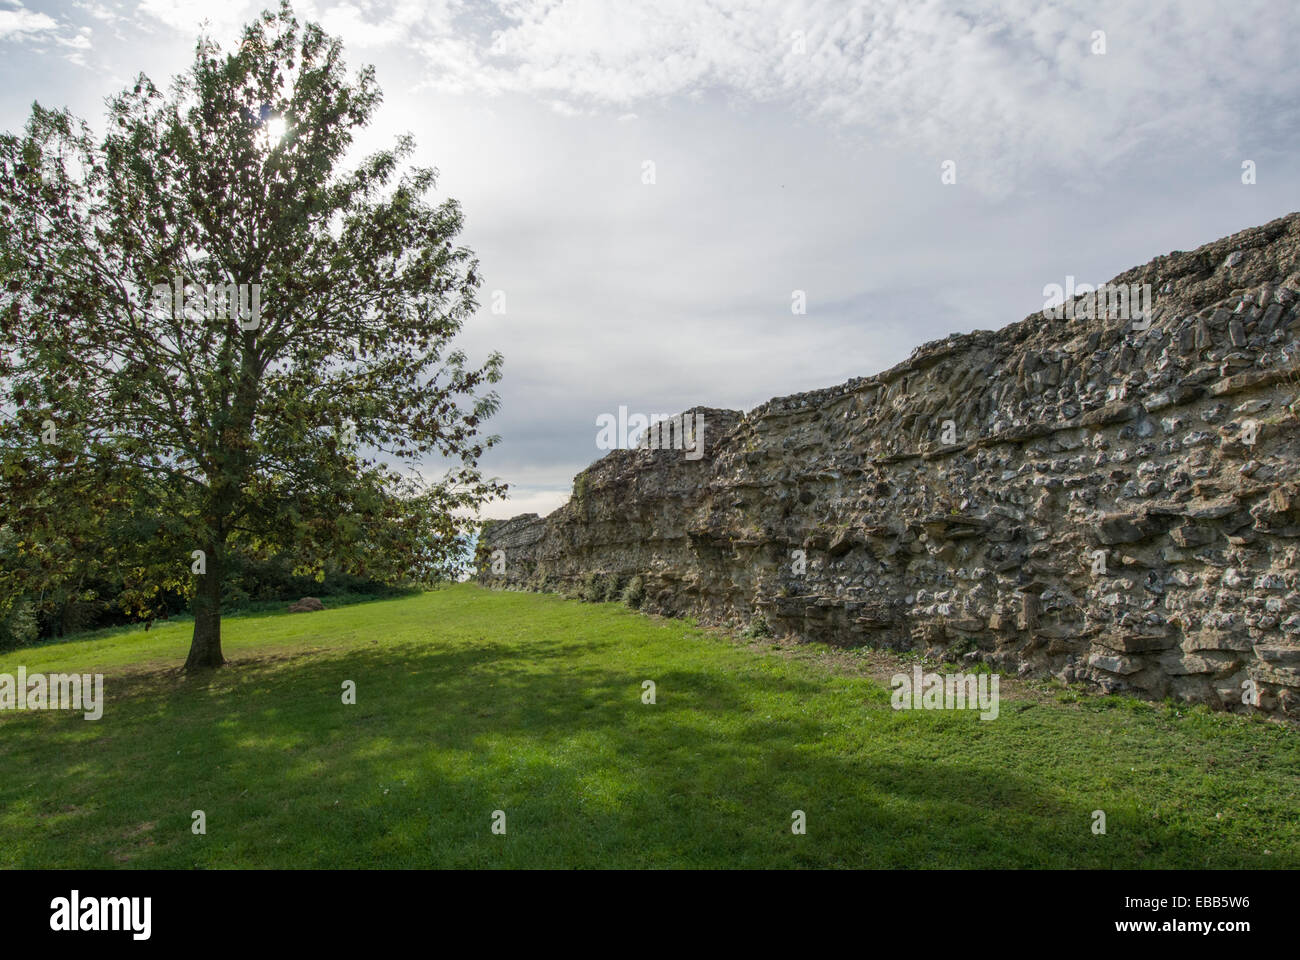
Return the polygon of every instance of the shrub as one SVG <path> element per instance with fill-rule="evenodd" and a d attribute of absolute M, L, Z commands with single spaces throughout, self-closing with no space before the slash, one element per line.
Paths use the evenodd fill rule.
<path fill-rule="evenodd" d="M 632 609 L 638 609 L 644 601 L 645 595 L 645 585 L 644 578 L 638 574 L 631 578 L 624 590 L 622 596 L 623 602 Z"/>
<path fill-rule="evenodd" d="M 581 593 L 582 599 L 588 602 L 600 602 L 604 599 L 606 591 L 605 578 L 603 574 L 594 571 L 587 573 Z"/>
<path fill-rule="evenodd" d="M 963 636 L 952 642 L 947 651 L 949 656 L 954 660 L 959 659 L 967 653 L 980 649 L 977 640 L 974 636 Z"/>
<path fill-rule="evenodd" d="M 33 604 L 26 600 L 17 600 L 0 619 L 0 649 L 7 649 L 24 645 L 33 642 L 38 638 L 39 630 L 36 612 Z"/>
<path fill-rule="evenodd" d="M 758 616 L 752 620 L 750 626 L 744 631 L 743 636 L 748 639 L 761 639 L 771 637 L 772 633 L 771 629 L 764 617 Z"/>

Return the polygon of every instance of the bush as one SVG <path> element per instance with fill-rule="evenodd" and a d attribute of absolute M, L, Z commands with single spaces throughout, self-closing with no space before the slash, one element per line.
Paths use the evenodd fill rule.
<path fill-rule="evenodd" d="M 605 575 L 594 571 L 587 574 L 581 594 L 583 600 L 594 603 L 603 601 L 606 593 Z"/>
<path fill-rule="evenodd" d="M 29 601 L 19 599 L 0 620 L 0 649 L 9 649 L 34 642 L 39 637 L 39 627 L 34 605 Z"/>
<path fill-rule="evenodd" d="M 758 616 L 753 620 L 748 628 L 744 631 L 743 636 L 748 639 L 760 639 L 772 637 L 772 633 L 769 625 L 763 616 Z"/>
<path fill-rule="evenodd" d="M 645 585 L 644 578 L 638 574 L 633 576 L 624 589 L 622 595 L 622 602 L 633 609 L 640 608 L 645 598 Z"/>
<path fill-rule="evenodd" d="M 56 635 L 61 636 L 79 633 L 96 627 L 108 612 L 106 604 L 98 601 L 73 599 L 66 601 L 58 612 Z"/>

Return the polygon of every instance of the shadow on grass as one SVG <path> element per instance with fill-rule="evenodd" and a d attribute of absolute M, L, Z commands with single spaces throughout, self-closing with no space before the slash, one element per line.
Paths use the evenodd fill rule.
<path fill-rule="evenodd" d="M 614 642 L 556 641 L 524 645 L 461 639 L 452 647 L 411 642 L 343 653 L 297 655 L 291 664 L 261 659 L 197 678 L 158 682 L 148 695 L 116 700 L 98 724 L 53 714 L 8 717 L 0 726 L 0 837 L 10 852 L 6 867 L 880 867 L 1279 866 L 1225 842 L 1208 848 L 1181 832 L 1141 822 L 1130 808 L 1109 810 L 1108 836 L 1091 835 L 1091 803 L 1017 770 L 1014 754 L 1000 763 L 928 758 L 925 739 L 942 733 L 929 719 L 858 702 L 849 713 L 858 726 L 846 733 L 842 708 L 830 724 L 813 713 L 829 692 L 823 683 L 776 673 L 677 668 L 646 676 L 644 666 L 620 670 Z M 657 704 L 640 701 L 645 678 L 657 682 Z M 795 810 L 807 815 L 807 836 L 790 832 Z M 506 812 L 507 834 L 490 833 L 495 810 Z M 205 812 L 207 834 L 190 832 L 194 810 Z M 340 701 L 345 680 L 356 684 L 356 705 Z"/>

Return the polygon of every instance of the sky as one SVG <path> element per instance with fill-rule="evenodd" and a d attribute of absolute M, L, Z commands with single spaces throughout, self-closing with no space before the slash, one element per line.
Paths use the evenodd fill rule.
<path fill-rule="evenodd" d="M 673 414 L 697 405 L 747 410 L 769 399 L 881 372 L 932 339 L 1016 322 L 1043 307 L 1047 285 L 1106 281 L 1124 269 L 1296 211 L 1300 178 L 1300 5 L 1287 0 L 896 2 L 656 0 L 435 0 L 427 3 L 314 0 L 293 9 L 343 39 L 349 66 L 375 65 L 385 102 L 355 145 L 358 157 L 413 133 L 418 162 L 441 171 L 435 199 L 455 197 L 467 216 L 462 240 L 481 260 L 481 308 L 458 338 L 472 360 L 503 352 L 502 408 L 490 426 L 502 439 L 481 465 L 511 486 L 510 499 L 485 506 L 484 518 L 550 512 L 568 499 L 574 475 L 599 458 L 597 418 L 620 413 Z M 188 66 L 201 30 L 229 48 L 265 2 L 159 0 L 52 3 L 0 0 L 0 130 L 20 130 L 33 102 L 62 107 L 102 128 L 103 101 L 143 72 L 161 85 Z"/>

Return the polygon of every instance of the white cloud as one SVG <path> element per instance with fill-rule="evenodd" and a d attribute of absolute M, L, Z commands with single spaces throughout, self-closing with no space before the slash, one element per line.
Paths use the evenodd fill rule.
<path fill-rule="evenodd" d="M 237 38 L 243 26 L 255 18 L 267 4 L 261 0 L 227 0 L 217 5 L 208 0 L 141 0 L 137 8 L 138 13 L 171 29 L 191 37 L 197 35 L 202 24 L 207 22 L 210 34 L 220 42 L 229 43 Z"/>
<path fill-rule="evenodd" d="M 383 46 L 401 40 L 406 26 L 394 20 L 377 20 L 359 5 L 345 3 L 321 8 L 319 18 L 320 25 L 331 34 L 345 37 L 348 44 L 354 44 L 361 47 Z"/>
<path fill-rule="evenodd" d="M 60 45 L 79 51 L 92 49 L 90 28 L 82 27 L 77 34 L 66 38 L 62 37 L 55 38 Z M 68 56 L 68 60 L 75 56 L 81 56 L 78 54 Z"/>
<path fill-rule="evenodd" d="M 121 15 L 104 4 L 96 2 L 76 2 L 72 4 L 77 8 L 83 10 L 91 17 L 104 23 L 112 23 L 124 19 Z"/>
<path fill-rule="evenodd" d="M 568 103 L 562 100 L 553 100 L 548 103 L 551 110 L 559 115 L 568 117 L 579 116 L 585 112 L 572 106 Z"/>
<path fill-rule="evenodd" d="M 488 8 L 499 30 L 473 30 L 483 18 L 449 6 L 422 20 L 407 41 L 425 56 L 429 87 L 460 93 L 523 93 L 579 111 L 584 105 L 622 108 L 674 96 L 695 97 L 712 90 L 760 102 L 779 100 L 830 123 L 861 131 L 874 141 L 928 151 L 938 164 L 953 158 L 961 181 L 997 194 L 1041 170 L 1082 177 L 1098 158 L 1116 159 L 1144 149 L 1185 147 L 1192 137 L 1229 146 L 1243 135 L 1248 118 L 1270 103 L 1286 109 L 1286 99 L 1300 84 L 1300 63 L 1280 38 L 1300 33 L 1300 7 L 1247 0 L 1228 6 L 1157 0 L 1138 6 L 1121 0 L 976 2 L 959 9 L 943 3 L 890 0 L 871 6 L 835 0 L 763 0 L 742 4 L 705 0 L 515 0 Z M 1091 37 L 1098 28 L 1106 31 L 1107 52 L 1094 56 Z M 1269 31 L 1245 35 L 1243 25 L 1268 22 Z"/>
<path fill-rule="evenodd" d="M 523 490 L 512 487 L 506 500 L 493 501 L 483 506 L 476 514 L 480 519 L 507 519 L 525 513 L 535 513 L 541 516 L 545 516 L 557 509 L 569 500 L 570 494 L 569 490 Z"/>
<path fill-rule="evenodd" d="M 0 40 L 14 40 L 21 41 L 29 39 L 36 35 L 45 34 L 58 28 L 58 23 L 46 14 L 31 12 L 20 3 L 13 9 L 0 9 Z"/>

